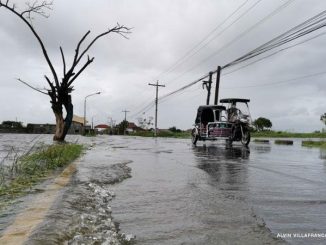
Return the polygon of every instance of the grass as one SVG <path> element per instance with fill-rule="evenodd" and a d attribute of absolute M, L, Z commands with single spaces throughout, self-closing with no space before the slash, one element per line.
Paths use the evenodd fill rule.
<path fill-rule="evenodd" d="M 260 143 L 267 143 L 265 144 L 269 143 L 269 140 L 263 139 L 254 139 L 253 142 Z"/>
<path fill-rule="evenodd" d="M 291 140 L 275 140 L 274 142 L 275 144 L 284 145 L 293 145 L 293 141 Z"/>
<path fill-rule="evenodd" d="M 309 147 L 315 147 L 326 148 L 326 141 L 302 141 L 302 146 Z"/>
<path fill-rule="evenodd" d="M 36 152 L 27 154 L 16 159 L 12 162 L 11 166 L 1 166 L 0 171 L 1 176 L 0 185 L 0 197 L 4 196 L 9 198 L 17 196 L 27 189 L 49 176 L 53 171 L 70 163 L 80 156 L 84 146 L 77 144 L 55 144 L 48 146 L 44 146 L 37 150 Z"/>
<path fill-rule="evenodd" d="M 251 132 L 251 136 L 254 137 L 260 137 L 277 138 L 326 138 L 326 133 L 293 133 L 281 131 L 259 131 L 255 132 Z"/>

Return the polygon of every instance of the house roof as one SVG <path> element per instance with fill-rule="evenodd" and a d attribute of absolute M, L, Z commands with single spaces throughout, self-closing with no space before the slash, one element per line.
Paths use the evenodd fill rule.
<path fill-rule="evenodd" d="M 84 124 L 84 117 L 76 116 L 78 115 L 73 115 L 73 117 L 72 121 L 77 123 Z M 88 122 L 87 120 L 86 123 Z"/>
<path fill-rule="evenodd" d="M 103 129 L 110 128 L 108 125 L 104 124 L 98 124 L 100 125 L 96 125 L 95 128 L 99 128 Z"/>
<path fill-rule="evenodd" d="M 135 123 L 131 122 L 129 122 L 128 125 L 127 129 L 128 128 L 138 128 Z"/>

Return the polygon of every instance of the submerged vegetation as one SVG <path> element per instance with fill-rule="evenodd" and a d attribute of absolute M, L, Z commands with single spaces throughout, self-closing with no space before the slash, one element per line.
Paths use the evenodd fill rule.
<path fill-rule="evenodd" d="M 251 132 L 252 137 L 257 137 L 276 138 L 326 138 L 326 133 L 317 132 L 311 133 L 295 133 L 283 131 L 271 131 L 267 130 L 269 131 L 263 131 Z"/>
<path fill-rule="evenodd" d="M 280 145 L 293 145 L 293 140 L 275 140 L 274 143 Z"/>
<path fill-rule="evenodd" d="M 0 167 L 0 196 L 10 197 L 14 197 L 20 194 L 25 190 L 29 188 L 48 176 L 55 170 L 68 164 L 80 156 L 84 146 L 77 144 L 55 144 L 48 146 L 42 146 L 32 153 L 30 152 L 18 158 L 17 154 L 10 160 L 10 164 L 5 164 L 4 158 L 2 161 Z"/>
<path fill-rule="evenodd" d="M 326 148 L 326 141 L 312 141 L 308 140 L 310 141 L 302 141 L 302 146 L 309 147 L 315 147 Z"/>

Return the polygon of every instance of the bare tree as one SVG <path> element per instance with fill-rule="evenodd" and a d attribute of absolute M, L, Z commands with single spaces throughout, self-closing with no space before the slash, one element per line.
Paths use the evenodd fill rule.
<path fill-rule="evenodd" d="M 67 66 L 65 56 L 62 47 L 60 47 L 60 51 L 62 59 L 63 69 L 63 75 L 60 81 L 58 74 L 52 63 L 42 40 L 32 24 L 32 21 L 35 15 L 39 15 L 47 18 L 48 16 L 45 10 L 52 10 L 52 2 L 44 1 L 40 2 L 36 0 L 32 3 L 26 3 L 26 10 L 20 11 L 17 9 L 15 4 L 10 4 L 8 0 L 0 0 L 0 6 L 9 11 L 23 21 L 31 31 L 37 40 L 41 48 L 46 61 L 51 71 L 51 76 L 44 75 L 46 81 L 49 86 L 47 90 L 43 91 L 34 87 L 20 79 L 18 80 L 33 89 L 39 92 L 50 96 L 52 107 L 56 120 L 56 127 L 55 134 L 53 138 L 56 141 L 64 141 L 66 135 L 71 125 L 73 116 L 73 106 L 71 98 L 71 94 L 73 90 L 73 84 L 80 74 L 94 61 L 94 57 L 91 57 L 87 54 L 90 49 L 98 39 L 111 33 L 119 34 L 125 38 L 130 32 L 130 28 L 118 24 L 112 28 L 110 28 L 106 31 L 101 33 L 91 40 L 82 49 L 81 47 L 90 33 L 88 30 L 85 35 L 81 38 L 76 47 L 73 61 L 70 67 Z M 80 63 L 85 56 L 86 54 L 88 59 L 85 59 L 83 64 L 79 66 Z M 66 117 L 63 116 L 63 108 L 66 112 Z"/>
<path fill-rule="evenodd" d="M 326 113 L 325 113 L 321 115 L 320 119 L 326 126 Z"/>

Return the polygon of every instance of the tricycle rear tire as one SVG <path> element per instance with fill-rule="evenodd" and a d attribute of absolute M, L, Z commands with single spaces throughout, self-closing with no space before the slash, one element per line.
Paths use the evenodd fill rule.
<path fill-rule="evenodd" d="M 193 145 L 196 145 L 197 142 L 199 137 L 197 133 L 197 129 L 195 128 L 193 129 L 191 135 L 192 133 L 191 137 L 192 135 L 192 141 Z"/>

